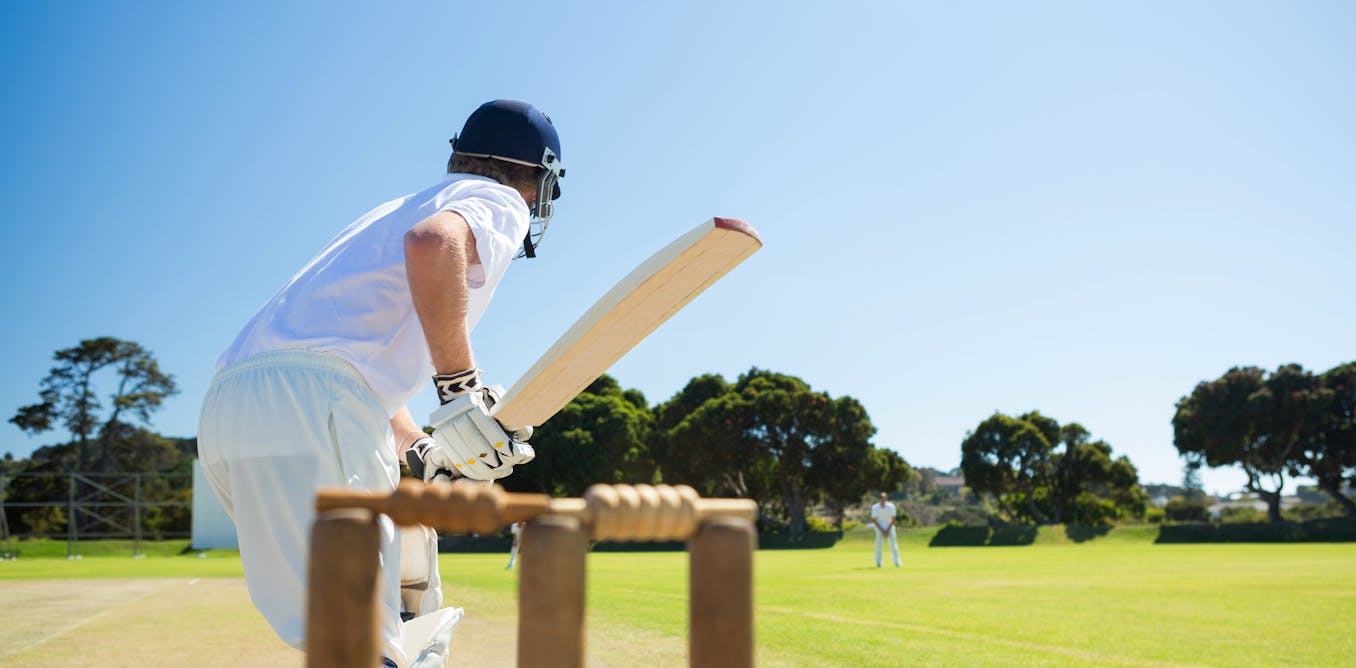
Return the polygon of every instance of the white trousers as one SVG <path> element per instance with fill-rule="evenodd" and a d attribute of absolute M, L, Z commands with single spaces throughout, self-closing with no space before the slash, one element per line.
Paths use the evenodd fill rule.
<path fill-rule="evenodd" d="M 882 545 L 886 537 L 878 527 L 873 526 L 875 534 L 874 554 L 875 562 L 879 568 L 882 564 Z M 893 562 L 896 567 L 900 567 L 900 559 L 895 527 L 891 526 L 888 535 L 888 539 Z"/>
<path fill-rule="evenodd" d="M 207 480 L 236 525 L 246 582 L 252 601 L 283 641 L 304 651 L 307 560 L 316 489 L 323 486 L 344 486 L 386 491 L 394 490 L 399 476 L 388 416 L 355 368 L 337 357 L 308 351 L 279 351 L 256 356 L 218 372 L 205 397 L 199 424 L 199 454 Z M 382 604 L 381 636 L 384 655 L 403 663 L 400 611 L 400 540 L 388 518 L 381 516 Z"/>

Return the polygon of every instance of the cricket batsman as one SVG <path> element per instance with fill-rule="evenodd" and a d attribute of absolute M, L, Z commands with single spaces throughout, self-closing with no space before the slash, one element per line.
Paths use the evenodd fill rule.
<path fill-rule="evenodd" d="M 318 487 L 345 486 L 388 492 L 396 488 L 401 461 L 425 481 L 442 474 L 486 481 L 502 478 L 533 458 L 528 429 L 509 433 L 488 413 L 501 390 L 482 384 L 470 337 L 513 258 L 533 256 L 551 218 L 564 172 L 558 135 L 549 117 L 529 103 L 496 99 L 474 110 L 454 140 L 446 174 L 440 183 L 376 207 L 341 231 L 252 317 L 221 356 L 200 413 L 198 450 L 206 478 L 236 525 L 245 578 L 253 602 L 283 641 L 304 651 L 307 549 Z M 402 651 L 402 619 L 441 608 L 435 537 L 430 530 L 405 543 L 388 519 L 382 516 L 382 645 L 385 665 L 405 667 L 414 659 Z M 431 378 L 441 405 L 430 415 L 431 437 L 413 420 L 406 404 Z"/>

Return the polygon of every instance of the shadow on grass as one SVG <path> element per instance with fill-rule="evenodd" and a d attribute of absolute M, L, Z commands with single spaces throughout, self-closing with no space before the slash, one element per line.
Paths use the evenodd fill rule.
<path fill-rule="evenodd" d="M 986 526 L 957 526 L 953 525 L 940 528 L 929 542 L 929 547 L 969 547 L 982 546 L 987 545 L 991 529 Z"/>
<path fill-rule="evenodd" d="M 988 545 L 993 546 L 1020 546 L 1034 543 L 1038 533 L 1038 528 L 1034 526 L 1014 525 L 992 527 Z"/>
<path fill-rule="evenodd" d="M 992 527 L 984 526 L 947 526 L 938 530 L 929 543 L 929 547 L 1025 546 L 1034 544 L 1040 532 L 1040 527 L 1027 525 L 1001 525 Z M 1074 542 L 1080 543 L 1104 536 L 1110 531 L 1111 526 L 1086 526 L 1066 525 L 1064 529 L 1065 535 Z"/>
<path fill-rule="evenodd" d="M 995 527 L 981 526 L 946 526 L 937 531 L 929 543 L 929 547 L 966 547 L 989 546 L 1020 546 L 1033 544 L 1038 534 L 1038 528 L 1034 526 L 1016 525 L 1004 525 Z"/>
<path fill-rule="evenodd" d="M 1096 538 L 1106 536 L 1111 529 L 1111 525 L 1091 526 L 1065 525 L 1065 532 L 1066 536 L 1075 543 L 1080 543 L 1092 540 Z"/>

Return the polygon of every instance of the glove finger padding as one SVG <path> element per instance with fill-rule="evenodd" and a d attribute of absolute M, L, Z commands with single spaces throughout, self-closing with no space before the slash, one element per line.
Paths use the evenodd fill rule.
<path fill-rule="evenodd" d="M 515 440 L 510 443 L 508 455 L 504 457 L 506 462 L 513 465 L 525 464 L 531 461 L 535 458 L 535 449 L 528 443 Z"/>
<path fill-rule="evenodd" d="M 492 410 L 497 403 L 501 400 L 505 392 L 504 386 L 496 384 L 485 387 L 481 390 L 484 396 L 484 400 L 487 410 Z M 520 443 L 530 440 L 534 430 L 532 426 L 528 426 L 512 429 L 500 423 L 501 428 L 505 429 L 512 440 Z M 524 461 L 530 461 L 530 456 Z"/>
<path fill-rule="evenodd" d="M 453 471 L 454 463 L 448 452 L 441 448 L 435 439 L 425 436 L 416 440 L 405 453 L 405 460 L 412 473 L 420 478 L 425 482 L 440 478 L 451 480 L 458 475 Z"/>

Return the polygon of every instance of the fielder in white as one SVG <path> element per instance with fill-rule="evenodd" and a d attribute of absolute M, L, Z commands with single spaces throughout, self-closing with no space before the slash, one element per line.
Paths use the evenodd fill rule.
<path fill-rule="evenodd" d="M 236 523 L 247 584 L 254 603 L 284 642 L 304 650 L 307 548 L 316 488 L 345 485 L 385 492 L 395 489 L 401 460 L 426 481 L 440 475 L 484 480 L 500 479 L 535 455 L 525 442 L 531 430 L 508 433 L 488 414 L 501 389 L 482 385 L 469 337 L 514 256 L 533 256 L 560 194 L 558 181 L 564 174 L 558 136 L 549 118 L 533 105 L 498 99 L 478 107 L 455 140 L 446 176 L 436 186 L 380 205 L 347 227 L 275 294 L 247 324 L 217 362 L 218 371 L 205 398 L 199 423 L 199 453 L 208 482 Z M 402 621 L 441 608 L 434 533 L 417 528 L 402 539 L 384 517 L 382 648 L 386 665 L 409 666 L 417 660 L 403 648 Z M 405 405 L 432 376 L 441 405 L 431 416 L 432 438 L 415 423 Z"/>
<path fill-rule="evenodd" d="M 510 529 L 512 540 L 510 555 L 506 566 L 506 570 L 512 569 L 516 560 L 520 545 L 522 530 L 525 524 L 524 522 L 516 522 L 511 525 Z"/>
<path fill-rule="evenodd" d="M 895 522 L 897 510 L 895 505 L 888 500 L 888 495 L 882 492 L 877 503 L 872 505 L 870 513 L 875 536 L 874 553 L 875 563 L 878 568 L 882 566 L 882 544 L 887 536 L 894 565 L 899 568 L 901 564 L 895 528 Z"/>

